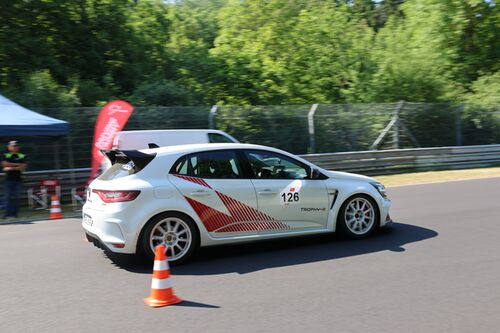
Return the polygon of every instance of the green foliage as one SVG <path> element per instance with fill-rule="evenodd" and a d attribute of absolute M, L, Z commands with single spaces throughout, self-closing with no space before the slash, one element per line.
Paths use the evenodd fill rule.
<path fill-rule="evenodd" d="M 425 102 L 467 100 L 479 90 L 488 93 L 480 78 L 490 77 L 499 71 L 500 15 L 496 1 L 478 0 L 339 0 L 335 1 L 323 0 L 189 0 L 177 1 L 147 0 L 11 1 L 1 0 L 0 8 L 0 91 L 14 96 L 22 104 L 38 103 L 45 106 L 60 102 L 64 105 L 96 106 L 114 98 L 128 99 L 139 105 L 151 104 L 158 105 L 202 104 L 241 105 L 365 102 L 393 102 L 401 99 Z M 36 96 L 36 80 L 45 82 L 42 92 Z M 43 100 L 48 91 L 60 97 Z"/>
<path fill-rule="evenodd" d="M 139 85 L 130 98 L 130 100 L 134 105 L 143 106 L 158 106 L 171 104 L 182 105 L 193 105 L 193 97 L 191 93 L 182 87 L 171 81 L 160 79 L 157 80 L 148 81 Z"/>
<path fill-rule="evenodd" d="M 481 144 L 494 142 L 499 144 L 500 140 L 500 71 L 489 75 L 483 76 L 471 84 L 472 92 L 467 95 L 467 103 L 464 109 L 463 118 L 464 137 L 466 141 L 472 144 Z"/>
<path fill-rule="evenodd" d="M 490 75 L 486 75 L 481 77 L 477 80 L 472 83 L 471 88 L 472 92 L 468 95 L 467 100 L 469 103 L 479 105 L 488 105 L 492 106 L 496 105 L 500 105 L 500 70 Z"/>
<path fill-rule="evenodd" d="M 56 107 L 75 106 L 79 104 L 79 100 L 74 89 L 70 89 L 58 84 L 52 77 L 48 70 L 43 70 L 32 73 L 24 80 L 20 91 L 13 92 L 13 95 L 16 100 L 22 100 L 24 104 L 43 108 L 52 107 Z"/>
<path fill-rule="evenodd" d="M 82 105 L 97 105 L 101 104 L 107 100 L 110 97 L 105 89 L 93 80 L 87 80 L 83 79 L 77 82 L 77 94 L 80 99 Z"/>

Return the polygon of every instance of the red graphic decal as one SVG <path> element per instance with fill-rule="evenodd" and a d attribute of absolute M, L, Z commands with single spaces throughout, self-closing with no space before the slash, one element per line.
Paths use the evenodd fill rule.
<path fill-rule="evenodd" d="M 295 188 L 289 188 L 291 189 L 288 191 L 293 192 L 295 191 Z"/>
<path fill-rule="evenodd" d="M 224 204 L 236 222 L 242 222 L 253 221 L 258 222 L 256 227 L 252 228 L 251 224 L 249 225 L 241 225 L 241 228 L 250 228 L 250 230 L 276 230 L 289 229 L 289 226 L 281 222 L 276 220 L 270 216 L 255 209 L 220 192 L 216 191 L 217 194 Z"/>
<path fill-rule="evenodd" d="M 274 218 L 220 192 L 216 191 L 215 191 L 231 215 L 228 215 L 212 208 L 202 203 L 185 196 L 186 199 L 195 211 L 209 232 L 237 232 L 246 231 L 269 230 L 287 230 L 291 227 L 280 221 L 275 220 Z M 172 175 L 177 177 L 196 184 L 212 189 L 210 185 L 207 184 L 205 180 L 201 178 L 179 175 Z"/>
<path fill-rule="evenodd" d="M 228 215 L 223 213 L 188 197 L 185 198 L 195 211 L 209 232 L 236 232 L 247 231 L 270 230 L 286 230 L 291 228 L 280 221 L 274 220 L 273 218 L 221 193 L 216 192 L 221 198 L 232 215 Z"/>
<path fill-rule="evenodd" d="M 269 229 L 263 228 L 262 223 L 244 222 L 239 222 L 222 228 L 217 230 L 216 232 L 228 232 L 249 231 L 270 230 L 278 230 L 276 229 Z"/>
<path fill-rule="evenodd" d="M 189 203 L 196 212 L 205 226 L 208 232 L 213 232 L 218 229 L 225 227 L 229 224 L 233 223 L 232 217 L 225 214 L 201 203 L 197 201 L 187 197 L 185 197 Z"/>
<path fill-rule="evenodd" d="M 175 175 L 172 175 L 190 182 L 195 183 L 202 186 L 212 189 L 204 179 L 200 178 L 187 176 L 173 174 Z"/>

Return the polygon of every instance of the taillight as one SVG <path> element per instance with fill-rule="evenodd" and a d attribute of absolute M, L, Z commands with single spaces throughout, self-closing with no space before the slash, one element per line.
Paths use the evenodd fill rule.
<path fill-rule="evenodd" d="M 140 191 L 135 190 L 129 191 L 121 191 L 105 190 L 101 190 L 93 189 L 92 192 L 98 194 L 102 201 L 107 203 L 120 202 L 132 201 L 133 200 L 140 194 Z"/>

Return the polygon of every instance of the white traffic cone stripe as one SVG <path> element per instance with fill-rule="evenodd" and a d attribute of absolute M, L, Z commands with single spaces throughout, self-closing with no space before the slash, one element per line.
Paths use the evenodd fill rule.
<path fill-rule="evenodd" d="M 160 260 L 162 261 L 156 260 L 155 259 L 153 270 L 159 271 L 161 270 L 165 270 L 169 269 L 169 266 L 167 261 L 165 260 Z"/>
<path fill-rule="evenodd" d="M 60 208 L 51 208 L 50 211 L 51 213 L 62 212 Z"/>
<path fill-rule="evenodd" d="M 153 278 L 152 281 L 151 288 L 154 289 L 167 289 L 172 288 L 172 282 L 170 278 L 165 279 L 161 279 Z"/>
<path fill-rule="evenodd" d="M 55 205 L 59 206 L 60 204 L 61 203 L 57 200 L 54 201 L 53 200 L 51 205 L 55 206 Z"/>

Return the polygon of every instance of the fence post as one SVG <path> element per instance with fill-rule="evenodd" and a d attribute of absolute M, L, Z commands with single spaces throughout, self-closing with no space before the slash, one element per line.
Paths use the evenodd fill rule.
<path fill-rule="evenodd" d="M 55 169 L 59 170 L 61 169 L 60 156 L 59 146 L 58 146 L 60 142 L 60 139 L 57 139 L 57 141 L 53 141 L 52 143 L 53 147 L 54 158 L 53 162 L 54 162 Z"/>
<path fill-rule="evenodd" d="M 217 105 L 213 105 L 210 110 L 208 119 L 209 125 L 209 129 L 215 129 L 215 118 L 217 113 L 218 107 Z"/>
<path fill-rule="evenodd" d="M 314 120 L 314 116 L 318 106 L 318 104 L 313 104 L 310 109 L 308 113 L 308 123 L 309 143 L 310 147 L 309 148 L 309 152 L 311 153 L 315 153 L 316 151 L 315 133 Z"/>
<path fill-rule="evenodd" d="M 462 144 L 462 122 L 461 117 L 463 113 L 464 108 L 464 104 L 461 104 L 461 105 L 455 108 L 455 145 L 457 146 L 461 146 Z"/>
<path fill-rule="evenodd" d="M 395 119 L 394 123 L 393 136 L 393 148 L 395 149 L 399 149 L 400 147 L 400 112 L 404 105 L 404 100 L 400 100 L 396 106 L 395 111 L 394 109 L 393 119 Z"/>
<path fill-rule="evenodd" d="M 68 160 L 68 165 L 71 170 L 75 169 L 74 168 L 74 160 L 72 143 L 71 138 L 69 133 L 66 137 L 67 150 Z M 71 180 L 71 184 L 74 186 L 76 182 L 75 179 L 75 172 L 73 171 L 71 171 L 70 176 Z"/>

